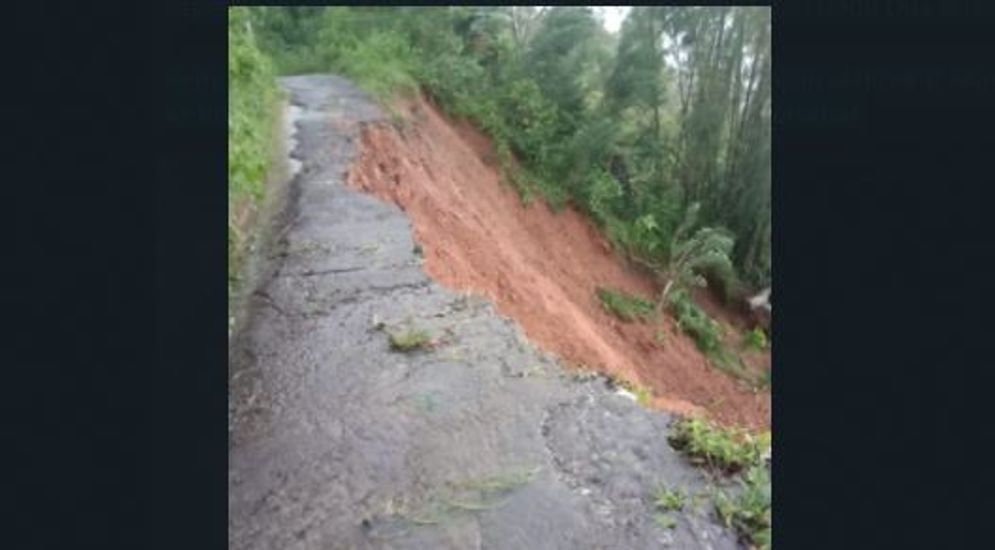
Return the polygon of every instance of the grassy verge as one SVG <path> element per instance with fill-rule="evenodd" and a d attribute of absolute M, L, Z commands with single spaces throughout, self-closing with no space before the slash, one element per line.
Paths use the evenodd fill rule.
<path fill-rule="evenodd" d="M 228 227 L 228 294 L 230 302 L 239 280 L 247 239 L 239 214 L 256 207 L 263 197 L 265 180 L 269 169 L 279 97 L 271 61 L 257 47 L 249 22 L 249 15 L 246 8 L 231 8 L 229 12 L 228 31 L 228 173 L 229 206 Z"/>

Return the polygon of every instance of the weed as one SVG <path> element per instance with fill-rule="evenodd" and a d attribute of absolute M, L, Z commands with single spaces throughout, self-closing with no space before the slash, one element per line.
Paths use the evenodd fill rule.
<path fill-rule="evenodd" d="M 665 346 L 667 339 L 667 333 L 663 330 L 657 330 L 654 336 L 655 342 L 661 347 Z"/>
<path fill-rule="evenodd" d="M 655 514 L 655 522 L 661 527 L 665 529 L 674 529 L 676 526 L 676 520 L 672 517 L 666 514 L 662 513 Z"/>
<path fill-rule="evenodd" d="M 399 352 L 409 352 L 430 347 L 432 342 L 430 334 L 424 330 L 411 328 L 396 332 L 388 332 L 391 350 Z"/>
<path fill-rule="evenodd" d="M 655 318 L 656 314 L 655 308 L 652 302 L 643 299 L 637 296 L 629 295 L 619 291 L 614 291 L 599 287 L 596 292 L 599 299 L 604 309 L 625 322 L 631 322 L 637 319 L 645 321 Z"/>
<path fill-rule="evenodd" d="M 669 490 L 665 487 L 661 487 L 656 494 L 655 506 L 659 509 L 665 511 L 679 511 L 683 510 L 686 502 L 686 496 L 681 490 Z"/>
<path fill-rule="evenodd" d="M 746 432 L 735 430 L 726 430 L 701 419 L 695 418 L 678 421 L 674 427 L 674 432 L 667 438 L 673 447 L 686 453 L 692 461 L 728 473 L 734 473 L 761 463 L 764 454 L 770 446 L 771 440 L 769 431 L 756 436 Z"/>
<path fill-rule="evenodd" d="M 759 328 L 755 328 L 745 334 L 744 345 L 747 347 L 759 350 L 763 350 L 767 348 L 769 344 L 765 333 Z"/>
<path fill-rule="evenodd" d="M 771 546 L 772 517 L 771 512 L 771 484 L 768 470 L 762 466 L 753 466 L 739 481 L 743 489 L 732 497 L 721 491 L 715 496 L 715 510 L 727 527 L 734 528 L 741 537 L 757 548 L 769 550 Z"/>

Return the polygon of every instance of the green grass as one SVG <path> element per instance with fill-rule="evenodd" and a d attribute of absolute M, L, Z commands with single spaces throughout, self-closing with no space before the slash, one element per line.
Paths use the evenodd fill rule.
<path fill-rule="evenodd" d="M 762 466 L 753 466 L 739 481 L 742 490 L 731 496 L 721 491 L 715 496 L 715 510 L 726 526 L 735 529 L 738 534 L 755 548 L 767 550 L 771 549 L 772 519 L 772 506 L 771 483 L 768 469 Z"/>
<path fill-rule="evenodd" d="M 656 309 L 653 303 L 640 297 L 603 288 L 597 288 L 597 295 L 604 309 L 625 322 L 632 322 L 637 320 L 646 321 L 656 318 Z"/>
<path fill-rule="evenodd" d="M 432 341 L 431 336 L 427 331 L 419 329 L 410 328 L 388 333 L 391 350 L 404 353 L 427 348 L 431 346 Z"/>
<path fill-rule="evenodd" d="M 684 509 L 686 502 L 686 496 L 681 490 L 670 490 L 662 486 L 656 494 L 655 505 L 657 509 L 667 512 L 680 511 Z"/>
<path fill-rule="evenodd" d="M 769 343 L 765 334 L 760 328 L 755 328 L 744 335 L 744 346 L 758 350 L 763 350 L 768 347 Z"/>
<path fill-rule="evenodd" d="M 701 419 L 683 419 L 674 425 L 673 433 L 668 438 L 671 445 L 684 453 L 695 463 L 726 473 L 735 473 L 761 464 L 763 455 L 770 448 L 771 440 L 769 431 L 756 436 L 745 431 L 725 429 Z"/>

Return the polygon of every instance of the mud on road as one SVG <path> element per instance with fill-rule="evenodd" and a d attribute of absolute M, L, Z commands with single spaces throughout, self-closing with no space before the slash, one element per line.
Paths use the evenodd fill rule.
<path fill-rule="evenodd" d="M 498 314 L 487 300 L 444 290 L 426 276 L 406 216 L 396 207 L 345 187 L 344 178 L 357 153 L 361 126 L 383 120 L 384 114 L 349 82 L 333 76 L 305 76 L 282 79 L 300 113 L 294 154 L 303 164 L 290 186 L 283 215 L 274 220 L 272 244 L 263 249 L 261 284 L 249 297 L 245 316 L 232 339 L 230 374 L 229 548 L 508 548 L 737 548 L 735 535 L 715 522 L 707 505 L 677 513 L 673 530 L 654 522 L 653 494 L 660 485 L 696 494 L 707 492 L 710 483 L 666 443 L 669 415 L 645 410 L 616 392 L 599 377 L 581 377 L 563 370 L 553 358 L 534 349 L 514 323 Z M 433 346 L 408 354 L 391 352 L 387 333 L 409 328 L 429 331 Z"/>

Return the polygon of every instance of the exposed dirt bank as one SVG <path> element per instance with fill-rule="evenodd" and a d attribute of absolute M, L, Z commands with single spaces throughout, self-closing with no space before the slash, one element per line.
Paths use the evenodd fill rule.
<path fill-rule="evenodd" d="M 570 209 L 555 214 L 541 201 L 525 208 L 514 191 L 502 185 L 489 140 L 465 123 L 452 123 L 425 101 L 414 101 L 404 106 L 406 123 L 400 132 L 387 125 L 372 125 L 363 132 L 360 157 L 349 174 L 349 185 L 398 204 L 411 218 L 431 276 L 448 288 L 481 293 L 492 299 L 501 313 L 517 320 L 532 340 L 571 363 L 590 367 L 653 389 L 656 407 L 683 414 L 704 413 L 723 423 L 755 428 L 770 426 L 770 393 L 752 391 L 726 374 L 715 369 L 669 317 L 661 324 L 624 324 L 603 311 L 596 297 L 596 287 L 603 286 L 651 297 L 655 289 L 652 280 L 626 267 L 593 225 L 582 215 Z M 664 344 L 657 343 L 656 332 L 665 330 Z M 769 362 L 769 356 L 749 359 L 750 363 Z"/>

